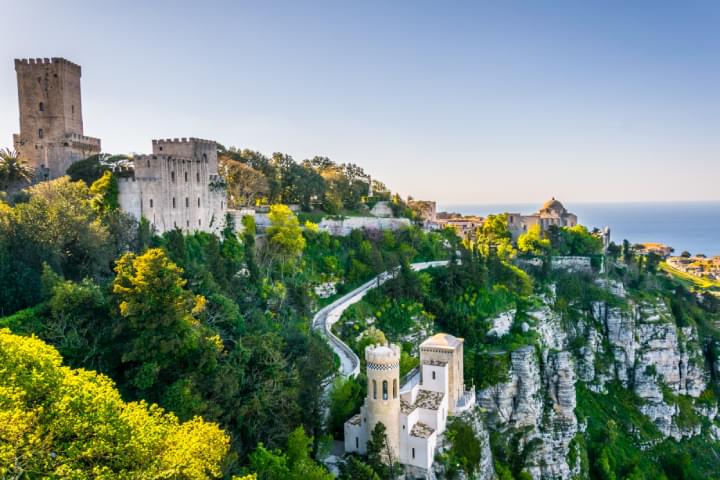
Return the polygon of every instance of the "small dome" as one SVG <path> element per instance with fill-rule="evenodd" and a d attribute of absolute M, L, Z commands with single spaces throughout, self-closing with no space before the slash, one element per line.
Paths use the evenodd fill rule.
<path fill-rule="evenodd" d="M 548 210 L 561 212 L 565 212 L 566 210 L 562 203 L 554 198 L 553 196 L 551 199 L 546 202 L 543 206 L 542 210 Z"/>

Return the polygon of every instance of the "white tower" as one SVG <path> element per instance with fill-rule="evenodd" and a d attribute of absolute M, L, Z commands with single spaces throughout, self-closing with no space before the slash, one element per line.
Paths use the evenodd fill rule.
<path fill-rule="evenodd" d="M 372 437 L 372 432 L 378 422 L 382 422 L 386 429 L 387 439 L 395 459 L 398 459 L 399 447 L 400 400 L 400 367 L 400 348 L 396 345 L 374 345 L 366 347 L 365 352 L 367 367 L 368 393 L 367 397 L 368 439 Z"/>

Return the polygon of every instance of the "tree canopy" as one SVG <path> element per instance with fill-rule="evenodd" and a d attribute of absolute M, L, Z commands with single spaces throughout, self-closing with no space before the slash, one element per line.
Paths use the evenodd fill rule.
<path fill-rule="evenodd" d="M 0 448 L 0 476 L 18 478 L 24 475 L 65 478 L 119 478 L 124 479 L 153 478 L 203 479 L 220 477 L 222 464 L 229 446 L 229 438 L 217 425 L 195 418 L 181 424 L 173 414 L 143 402 L 124 402 L 110 379 L 103 375 L 81 369 L 74 370 L 64 366 L 58 352 L 38 339 L 13 335 L 6 329 L 0 329 Z"/>

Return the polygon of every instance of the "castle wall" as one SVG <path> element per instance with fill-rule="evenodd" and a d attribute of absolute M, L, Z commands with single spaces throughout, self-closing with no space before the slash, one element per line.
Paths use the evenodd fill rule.
<path fill-rule="evenodd" d="M 14 146 L 21 156 L 36 170 L 40 180 L 58 177 L 64 175 L 67 168 L 76 161 L 101 151 L 100 139 L 83 136 L 83 125 L 80 82 L 81 72 L 80 66 L 61 58 L 43 59 L 15 59 L 15 66 L 17 77 L 20 123 L 20 133 L 14 136 Z"/>
<path fill-rule="evenodd" d="M 348 236 L 354 229 L 383 230 L 389 230 L 394 231 L 410 227 L 411 223 L 409 219 L 405 218 L 358 217 L 348 217 L 340 220 L 325 218 L 318 224 L 320 231 L 326 231 L 332 235 L 339 236 Z"/>
<path fill-rule="evenodd" d="M 216 186 L 219 179 L 216 168 L 211 170 L 211 165 L 217 165 L 216 148 L 196 148 L 192 145 L 180 145 L 183 141 L 178 141 L 172 144 L 174 151 L 181 153 L 193 152 L 191 157 L 181 157 L 165 154 L 141 155 L 135 157 L 133 175 L 119 178 L 120 193 L 119 198 L 121 208 L 138 219 L 145 217 L 159 234 L 177 228 L 187 232 L 202 231 L 217 233 L 224 227 L 226 208 L 224 188 Z M 183 142 L 188 143 L 216 144 L 213 142 L 190 139 Z M 154 141 L 153 146 L 155 151 L 157 145 Z"/>

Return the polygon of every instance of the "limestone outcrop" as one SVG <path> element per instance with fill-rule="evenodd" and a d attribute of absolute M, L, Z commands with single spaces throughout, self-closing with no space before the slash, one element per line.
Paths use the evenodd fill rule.
<path fill-rule="evenodd" d="M 596 302 L 576 320 L 567 323 L 553 308 L 554 293 L 541 298 L 543 304 L 526 313 L 529 320 L 523 322 L 523 331 L 533 330 L 536 340 L 533 345 L 526 345 L 509 352 L 509 366 L 505 381 L 478 391 L 478 403 L 486 412 L 487 426 L 517 440 L 517 447 L 525 459 L 523 468 L 535 479 L 569 479 L 581 474 L 578 459 L 576 436 L 583 431 L 584 425 L 578 422 L 575 411 L 577 401 L 576 382 L 582 382 L 587 389 L 598 394 L 607 393 L 610 382 L 616 381 L 624 388 L 632 390 L 641 401 L 640 410 L 656 426 L 662 437 L 681 440 L 701 433 L 701 422 L 691 420 L 700 416 L 712 421 L 718 415 L 718 405 L 696 401 L 708 388 L 712 378 L 719 378 L 720 368 L 717 364 L 708 365 L 695 326 L 679 326 L 664 301 L 649 299 L 637 302 L 627 299 L 623 285 L 615 283 L 601 285 L 616 298 L 611 301 Z M 720 437 L 720 428 L 714 425 L 708 431 Z"/>

